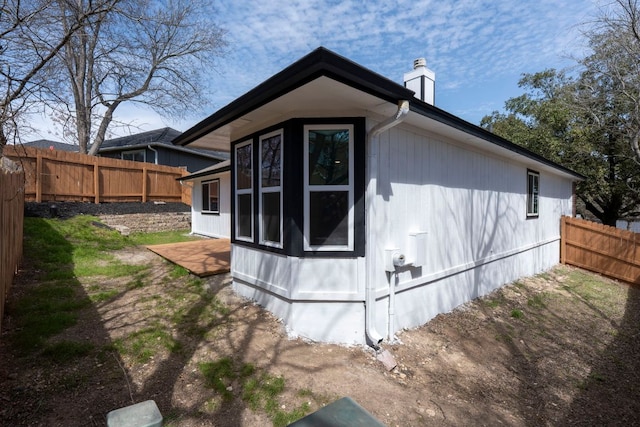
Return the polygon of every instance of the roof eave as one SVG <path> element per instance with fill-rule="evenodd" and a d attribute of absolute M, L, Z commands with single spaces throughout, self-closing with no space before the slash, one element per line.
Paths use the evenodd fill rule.
<path fill-rule="evenodd" d="M 414 92 L 382 76 L 324 48 L 320 47 L 262 83 L 205 119 L 201 121 L 172 141 L 174 144 L 184 146 L 213 131 L 231 122 L 277 98 L 321 76 L 327 76 L 337 81 L 372 94 L 395 104 L 398 100 L 413 98 Z"/>

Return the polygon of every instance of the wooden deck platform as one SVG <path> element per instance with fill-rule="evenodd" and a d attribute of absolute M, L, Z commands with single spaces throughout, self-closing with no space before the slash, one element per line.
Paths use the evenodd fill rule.
<path fill-rule="evenodd" d="M 202 277 L 230 272 L 230 251 L 231 247 L 229 239 L 203 239 L 195 241 L 171 244 L 151 245 L 146 247 L 150 250 L 168 260 L 185 268 L 197 276 Z"/>

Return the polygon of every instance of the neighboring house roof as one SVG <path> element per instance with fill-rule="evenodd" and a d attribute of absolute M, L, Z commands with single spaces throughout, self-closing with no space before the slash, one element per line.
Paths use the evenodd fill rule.
<path fill-rule="evenodd" d="M 175 145 L 171 142 L 182 134 L 180 131 L 167 127 L 163 128 L 122 137 L 115 138 L 103 141 L 98 153 L 107 152 L 115 152 L 139 149 L 143 149 L 149 146 L 155 147 L 160 146 L 168 149 L 190 153 L 217 160 L 224 160 L 229 158 L 229 154 L 225 152 L 201 149 L 189 148 Z"/>
<path fill-rule="evenodd" d="M 79 152 L 79 146 L 77 145 L 60 142 L 45 139 L 37 140 L 20 144 L 26 147 L 31 147 L 45 149 L 50 150 L 53 146 L 53 150 L 62 151 L 75 152 Z"/>
<path fill-rule="evenodd" d="M 204 147 L 225 151 L 229 150 L 230 139 L 236 136 L 235 131 L 241 136 L 256 131 L 273 123 L 274 118 L 284 119 L 304 116 L 305 109 L 310 114 L 325 112 L 334 116 L 365 111 L 370 115 L 384 118 L 396 114 L 397 106 L 403 100 L 409 101 L 410 112 L 403 122 L 433 131 L 450 138 L 505 157 L 532 161 L 575 179 L 585 179 L 582 175 L 573 171 L 449 113 L 414 97 L 414 92 L 395 82 L 355 63 L 327 49 L 320 47 L 283 70 L 175 138 L 172 143 L 182 146 Z"/>
<path fill-rule="evenodd" d="M 206 176 L 227 171 L 230 171 L 230 160 L 226 160 L 216 164 L 200 170 L 193 173 L 176 179 L 176 180 L 181 181 L 187 181 L 192 180 Z"/>

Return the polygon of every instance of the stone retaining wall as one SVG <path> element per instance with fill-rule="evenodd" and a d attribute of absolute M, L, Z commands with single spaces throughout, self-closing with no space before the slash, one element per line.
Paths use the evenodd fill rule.
<path fill-rule="evenodd" d="M 168 212 L 164 213 L 144 213 L 111 215 L 98 215 L 101 222 L 111 227 L 122 231 L 122 227 L 126 227 L 131 233 L 138 232 L 153 232 L 179 230 L 186 230 L 191 231 L 191 212 Z"/>

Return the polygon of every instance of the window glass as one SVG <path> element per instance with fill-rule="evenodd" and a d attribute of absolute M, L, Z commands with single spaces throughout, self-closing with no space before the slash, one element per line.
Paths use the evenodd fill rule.
<path fill-rule="evenodd" d="M 308 132 L 308 171 L 309 185 L 349 185 L 349 145 L 350 139 L 349 130 L 345 129 L 313 129 Z"/>
<path fill-rule="evenodd" d="M 215 179 L 217 180 L 207 181 L 202 183 L 202 212 L 210 212 L 219 213 L 219 180 Z"/>
<path fill-rule="evenodd" d="M 532 171 L 528 171 L 527 175 L 528 179 L 527 188 L 527 216 L 538 216 L 539 212 L 539 174 Z"/>
<path fill-rule="evenodd" d="M 323 124 L 305 126 L 304 152 L 305 156 L 304 183 L 305 189 L 304 212 L 305 216 L 304 229 L 304 249 L 310 251 L 343 251 L 353 250 L 354 240 L 353 201 L 353 125 L 339 125 Z"/>
<path fill-rule="evenodd" d="M 270 192 L 262 194 L 262 235 L 264 241 L 280 243 L 281 239 L 281 197 L 279 192 Z"/>
<path fill-rule="evenodd" d="M 136 150 L 138 151 L 134 151 L 122 152 L 121 156 L 123 160 L 128 160 L 132 161 L 145 162 L 145 151 L 143 150 Z"/>
<path fill-rule="evenodd" d="M 237 196 L 237 201 L 238 201 L 236 209 L 237 209 L 237 236 L 244 238 L 252 238 L 252 194 L 242 194 Z"/>
<path fill-rule="evenodd" d="M 309 242 L 311 246 L 330 245 L 347 245 L 349 242 L 349 224 L 348 220 L 349 206 L 349 193 L 345 191 L 341 192 L 333 192 L 324 191 L 320 192 L 311 192 L 309 196 L 310 224 Z"/>
<path fill-rule="evenodd" d="M 279 134 L 261 140 L 261 149 L 262 153 L 261 160 L 262 176 L 261 187 L 276 187 L 280 186 L 281 180 L 281 135 Z"/>
<path fill-rule="evenodd" d="M 235 146 L 235 206 L 235 237 L 241 240 L 252 241 L 254 236 L 253 231 L 254 226 L 253 222 L 254 218 L 253 205 L 253 177 L 252 142 L 248 141 L 239 145 Z"/>
<path fill-rule="evenodd" d="M 252 187 L 252 177 L 251 144 L 247 144 L 236 149 L 236 189 L 248 189 Z"/>

